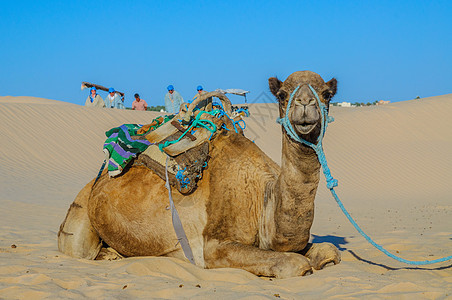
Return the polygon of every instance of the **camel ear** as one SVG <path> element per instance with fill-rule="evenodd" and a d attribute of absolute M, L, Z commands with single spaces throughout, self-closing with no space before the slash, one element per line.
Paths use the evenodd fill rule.
<path fill-rule="evenodd" d="M 337 82 L 336 78 L 333 78 L 325 84 L 329 85 L 328 86 L 330 91 L 329 90 L 330 94 L 329 97 L 330 99 L 336 94 L 337 90 Z"/>
<path fill-rule="evenodd" d="M 281 87 L 282 83 L 279 79 L 275 77 L 272 77 L 268 79 L 269 85 L 270 90 L 274 96 L 278 98 L 278 96 L 277 95 Z"/>

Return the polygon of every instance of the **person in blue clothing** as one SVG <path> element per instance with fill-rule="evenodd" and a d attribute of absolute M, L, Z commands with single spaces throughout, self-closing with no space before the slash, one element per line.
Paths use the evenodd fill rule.
<path fill-rule="evenodd" d="M 200 102 L 196 107 L 198 109 L 206 111 L 211 111 L 212 109 L 212 97 L 210 97 Z M 197 92 L 195 96 L 193 97 L 192 102 L 196 100 L 197 98 L 206 93 L 207 93 L 200 84 L 198 87 L 197 85 Z"/>
<path fill-rule="evenodd" d="M 106 104 L 105 102 L 107 108 L 124 109 L 125 109 L 123 102 L 123 101 L 118 93 L 117 94 L 114 88 L 109 88 L 109 94 L 105 99 Z"/>
<path fill-rule="evenodd" d="M 176 91 L 174 90 L 174 86 L 170 84 L 167 88 L 168 91 L 165 96 L 165 111 L 172 114 L 176 114 L 179 112 L 181 104 L 185 101 L 184 100 L 180 94 Z"/>
<path fill-rule="evenodd" d="M 98 93 L 97 95 L 97 91 L 96 87 L 92 87 L 90 90 L 90 94 L 87 98 L 85 102 L 85 106 L 90 107 L 95 107 L 104 108 L 105 106 L 104 100 L 102 98 Z"/>

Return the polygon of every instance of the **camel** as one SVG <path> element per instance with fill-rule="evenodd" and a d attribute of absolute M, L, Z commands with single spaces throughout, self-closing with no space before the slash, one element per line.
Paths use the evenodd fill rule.
<path fill-rule="evenodd" d="M 294 140 L 282 129 L 282 153 L 281 168 L 254 143 L 242 135 L 231 131 L 224 131 L 211 141 L 209 163 L 196 190 L 187 196 L 173 191 L 173 198 L 193 252 L 195 264 L 203 268 L 240 268 L 260 276 L 283 278 L 307 275 L 328 265 L 340 263 L 340 254 L 336 247 L 329 243 L 309 243 L 311 228 L 314 216 L 314 201 L 319 181 L 320 165 L 314 150 Z M 168 191 L 163 180 L 148 168 L 141 166 L 133 166 L 120 176 L 112 179 L 104 173 L 93 187 L 94 180 L 87 184 L 79 193 L 71 205 L 58 233 L 58 243 L 60 251 L 73 257 L 95 259 L 102 247 L 107 245 L 123 256 L 161 256 L 174 257 L 186 260 L 173 228 L 168 202 Z M 289 119 L 297 135 L 310 142 L 315 142 L 320 133 L 321 119 L 318 103 L 309 85 L 316 91 L 321 101 L 327 106 L 338 88 L 335 77 L 326 83 L 319 74 L 309 71 L 300 71 L 292 74 L 283 82 L 274 77 L 268 79 L 270 91 L 278 99 L 280 116 L 284 116 L 289 108 Z M 291 106 L 287 107 L 290 96 L 297 87 Z"/>

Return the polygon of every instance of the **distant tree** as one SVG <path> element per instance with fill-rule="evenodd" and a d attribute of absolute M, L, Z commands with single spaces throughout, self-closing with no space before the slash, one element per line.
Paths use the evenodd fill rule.
<path fill-rule="evenodd" d="M 422 99 L 418 96 L 414 99 L 418 100 L 416 99 Z"/>
<path fill-rule="evenodd" d="M 149 111 L 161 111 L 162 109 L 165 110 L 165 106 L 161 106 L 161 105 L 159 106 L 150 106 L 146 109 Z"/>

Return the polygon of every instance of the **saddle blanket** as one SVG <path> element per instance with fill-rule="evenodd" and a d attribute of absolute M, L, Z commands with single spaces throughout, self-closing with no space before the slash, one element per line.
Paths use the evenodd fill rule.
<path fill-rule="evenodd" d="M 124 124 L 118 127 L 113 128 L 106 132 L 107 139 L 103 146 L 103 150 L 108 160 L 108 172 L 111 178 L 112 177 L 119 175 L 128 163 L 140 153 L 147 149 L 151 143 L 145 139 L 132 139 L 131 136 L 137 135 L 137 131 L 141 129 L 142 125 L 136 124 Z"/>

